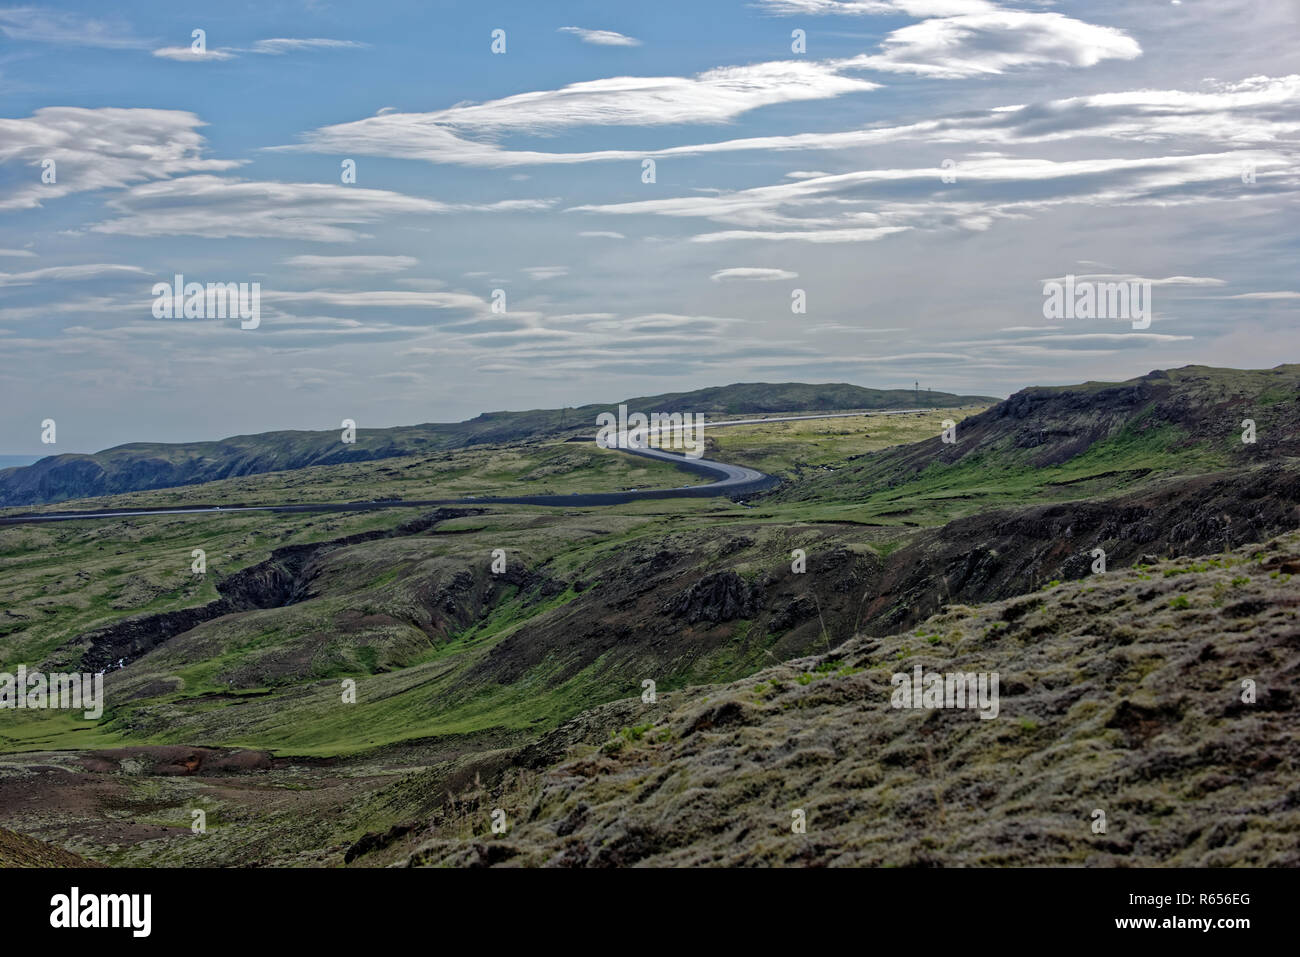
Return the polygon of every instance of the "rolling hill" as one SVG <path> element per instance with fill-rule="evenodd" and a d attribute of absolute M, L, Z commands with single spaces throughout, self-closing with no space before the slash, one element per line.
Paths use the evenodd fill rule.
<path fill-rule="evenodd" d="M 130 443 L 92 454 L 52 455 L 28 466 L 0 470 L 0 507 L 42 504 L 135 491 L 190 485 L 234 477 L 320 466 L 359 462 L 595 430 L 596 416 L 620 403 L 561 409 L 487 412 L 465 422 L 358 430 L 353 445 L 340 442 L 340 431 L 277 431 L 192 443 Z M 930 408 L 997 401 L 991 398 L 904 390 L 878 390 L 843 384 L 814 385 L 752 383 L 623 400 L 631 411 L 687 411 L 707 414 L 763 414 L 786 411 L 822 411 Z"/>
<path fill-rule="evenodd" d="M 990 408 L 734 426 L 710 438 L 726 461 L 778 466 L 787 484 L 764 496 L 545 508 L 479 502 L 414 513 L 149 515 L 0 529 L 0 662 L 107 669 L 105 715 L 94 724 L 43 711 L 11 715 L 0 740 L 11 774 L 0 776 L 0 824 L 108 864 L 769 864 L 1282 864 L 1294 862 L 1294 790 L 1276 770 L 1294 761 L 1288 655 L 1294 646 L 1300 517 L 1300 366 L 1255 371 L 1187 367 L 1119 382 L 1026 390 Z M 543 441 L 456 449 L 402 462 L 433 484 L 479 475 L 494 457 L 500 482 L 647 481 L 603 472 L 554 430 Z M 1002 720 L 896 714 L 880 703 L 889 670 L 947 665 L 1004 674 Z M 360 463 L 207 484 L 186 494 L 295 494 L 299 478 L 329 496 L 399 488 L 388 462 Z M 1231 702 L 1242 675 L 1260 683 L 1259 707 L 1243 711 Z M 197 803 L 216 825 L 203 841 L 192 841 L 187 816 Z M 1087 828 L 1093 809 L 1105 808 L 1115 831 L 1100 841 Z M 809 832 L 790 841 L 790 807 L 808 811 Z M 512 830 L 492 836 L 486 813 L 505 807 Z M 935 437 L 943 418 L 959 419 L 955 445 Z M 207 549 L 206 572 L 190 568 L 193 547 Z M 646 678 L 658 685 L 657 707 L 640 698 Z M 134 492 L 133 506 L 180 492 Z M 1256 443 L 1240 440 L 1245 418 L 1256 422 Z M 356 702 L 340 700 L 345 681 L 356 682 Z M 104 802 L 131 812 L 106 818 Z"/>

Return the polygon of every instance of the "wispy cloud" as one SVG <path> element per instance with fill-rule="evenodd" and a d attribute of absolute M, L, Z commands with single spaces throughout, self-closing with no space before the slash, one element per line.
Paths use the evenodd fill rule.
<path fill-rule="evenodd" d="M 181 62 L 220 62 L 235 59 L 237 55 L 233 50 L 214 48 L 206 48 L 201 52 L 189 46 L 174 46 L 155 49 L 151 54 L 156 57 Z"/>
<path fill-rule="evenodd" d="M 504 201 L 481 204 L 447 203 L 386 190 L 366 189 L 335 184 L 252 181 L 201 175 L 137 186 L 107 202 L 120 216 L 91 226 L 93 232 L 139 236 L 191 235 L 212 238 L 249 237 L 298 239 L 317 242 L 351 242 L 365 237 L 352 226 L 387 221 L 406 214 L 440 214 L 461 211 L 484 212 L 549 208 L 549 200 Z"/>
<path fill-rule="evenodd" d="M 255 41 L 252 47 L 210 47 L 198 52 L 191 46 L 172 46 L 155 49 L 152 56 L 180 62 L 219 62 L 232 60 L 245 53 L 279 56 L 299 52 L 317 50 L 358 49 L 368 48 L 369 44 L 357 41 L 322 38 L 269 38 Z"/>
<path fill-rule="evenodd" d="M 463 293 L 443 291 L 372 290 L 335 291 L 329 290 L 299 290 L 291 291 L 276 290 L 263 292 L 262 297 L 265 302 L 284 304 L 289 306 L 312 303 L 333 307 L 367 307 L 459 310 L 469 314 L 490 315 L 490 305 L 479 297 Z"/>
<path fill-rule="evenodd" d="M 390 113 L 317 129 L 305 135 L 303 144 L 275 149 L 372 155 L 494 166 L 552 162 L 582 162 L 589 157 L 503 150 L 488 139 L 472 139 L 474 135 L 489 137 L 505 133 L 538 135 L 584 126 L 657 126 L 727 122 L 747 112 L 775 104 L 827 99 L 850 93 L 874 90 L 880 85 L 866 79 L 845 76 L 825 64 L 814 61 L 772 61 L 741 66 L 721 67 L 690 77 L 619 77 L 575 83 L 558 89 L 532 92 L 428 113 Z"/>
<path fill-rule="evenodd" d="M 799 273 L 793 271 L 775 268 L 751 267 L 731 267 L 716 271 L 709 278 L 715 282 L 740 280 L 753 281 L 764 281 L 787 280 L 797 278 Z"/>
<path fill-rule="evenodd" d="M 565 276 L 570 272 L 568 266 L 535 266 L 533 267 L 524 267 L 524 271 L 529 277 L 535 281 L 542 281 L 554 278 L 559 278 Z"/>
<path fill-rule="evenodd" d="M 643 150 L 613 149 L 566 153 L 507 149 L 494 142 L 466 139 L 454 129 L 458 115 L 455 108 L 435 114 L 393 114 L 325 128 L 307 134 L 305 145 L 277 149 L 359 153 L 488 167 L 622 161 L 746 151 L 852 150 L 911 141 L 946 144 L 1030 145 L 1093 137 L 1132 143 L 1182 139 L 1238 147 L 1268 144 L 1300 135 L 1300 74 L 1277 77 L 1257 76 L 1234 82 L 1209 83 L 1204 90 L 1154 89 L 1113 92 L 991 108 L 900 125 L 880 125 L 862 129 L 760 136 Z M 590 101 L 587 122 L 601 123 L 601 110 Z M 789 178 L 817 178 L 825 173 L 795 170 Z M 636 118 L 628 112 L 622 120 L 632 124 Z M 538 96 L 557 96 L 560 90 Z"/>
<path fill-rule="evenodd" d="M 40 168 L 47 161 L 54 161 L 54 182 L 44 183 L 38 174 L 0 178 L 0 210 L 38 207 L 48 200 L 76 192 L 129 186 L 142 181 L 198 172 L 231 170 L 244 162 L 203 158 L 204 139 L 197 130 L 204 125 L 195 114 L 181 111 L 148 109 L 45 107 L 26 118 L 0 118 L 0 167 L 12 164 Z"/>
<path fill-rule="evenodd" d="M 603 46 L 641 46 L 641 41 L 617 32 L 605 30 L 595 30 L 572 26 L 560 27 L 557 32 L 563 32 L 575 35 L 585 43 Z"/>
<path fill-rule="evenodd" d="M 1102 274 L 1077 274 L 1073 277 L 1077 282 L 1081 281 L 1149 283 L 1153 286 L 1220 286 L 1225 284 L 1225 280 L 1208 277 L 1176 276 L 1156 279 L 1130 274 L 1106 273 Z M 1041 280 L 1045 282 L 1064 282 L 1065 276 Z"/>
<path fill-rule="evenodd" d="M 745 228 L 695 235 L 695 242 L 718 242 L 740 239 L 857 242 L 875 240 L 910 228 L 986 230 L 999 220 L 1020 218 L 1068 204 L 1190 204 L 1240 196 L 1241 152 L 1139 158 L 1106 158 L 1060 161 L 995 156 L 960 164 L 962 191 L 956 199 L 942 191 L 942 167 L 873 169 L 720 193 L 687 195 L 614 204 L 589 204 L 571 208 L 573 212 L 701 218 Z M 1254 151 L 1249 158 L 1259 170 L 1275 172 L 1274 193 L 1300 192 L 1300 178 L 1287 155 L 1274 151 Z M 918 183 L 928 195 L 918 199 Z M 1268 195 L 1257 186 L 1256 198 Z M 1169 281 L 1193 281 L 1181 276 Z"/>
<path fill-rule="evenodd" d="M 317 255 L 297 255 L 284 261 L 284 264 L 295 268 L 313 271 L 322 271 L 332 274 L 366 274 L 377 275 L 394 273 L 404 271 L 418 265 L 418 261 L 415 257 L 400 255 L 395 256 L 375 255 L 341 256 Z"/>
<path fill-rule="evenodd" d="M 79 264 L 51 267 L 20 273 L 8 273 L 0 272 L 0 286 L 17 286 L 49 281 L 71 281 L 92 279 L 115 275 L 149 275 L 145 270 L 135 266 L 116 264 Z"/>
<path fill-rule="evenodd" d="M 1266 292 L 1255 292 L 1222 297 L 1226 299 L 1255 300 L 1261 300 L 1265 301 L 1274 300 L 1285 300 L 1300 299 L 1300 292 L 1294 291 L 1270 291 Z"/>
<path fill-rule="evenodd" d="M 365 48 L 370 44 L 357 41 L 322 38 L 271 38 L 256 41 L 253 46 L 251 52 L 262 54 L 277 55 L 306 50 L 330 49 Z"/>

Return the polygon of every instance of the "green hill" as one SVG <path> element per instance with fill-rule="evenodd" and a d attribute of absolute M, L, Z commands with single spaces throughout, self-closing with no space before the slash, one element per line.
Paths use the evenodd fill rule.
<path fill-rule="evenodd" d="M 70 454 L 47 457 L 29 466 L 0 470 L 0 507 L 43 504 L 90 497 L 188 485 L 241 476 L 318 466 L 359 462 L 595 430 L 596 416 L 620 403 L 606 403 L 563 409 L 487 412 L 467 421 L 357 430 L 355 444 L 342 444 L 339 431 L 277 431 L 192 443 L 130 443 L 92 454 Z M 748 383 L 624 400 L 630 411 L 681 411 L 713 415 L 941 407 L 997 401 L 988 397 L 902 390 L 878 390 L 843 384 L 816 385 Z"/>
<path fill-rule="evenodd" d="M 869 516 L 910 517 L 929 524 L 983 507 L 1021 504 L 1030 500 L 1066 500 L 1131 491 L 1162 477 L 1200 474 L 1300 459 L 1300 365 L 1290 364 L 1267 370 L 1241 370 L 1195 366 L 1156 372 L 1122 382 L 1028 388 L 957 424 L 953 443 L 939 436 L 865 455 L 849 466 L 788 487 L 775 494 L 784 502 L 870 503 Z M 1254 423 L 1254 442 L 1243 442 L 1246 419 Z"/>

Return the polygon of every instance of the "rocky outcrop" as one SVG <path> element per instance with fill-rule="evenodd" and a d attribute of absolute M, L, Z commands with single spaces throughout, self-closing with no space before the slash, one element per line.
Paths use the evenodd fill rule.
<path fill-rule="evenodd" d="M 664 607 L 664 613 L 693 626 L 702 622 L 711 624 L 752 617 L 762 605 L 763 590 L 761 585 L 743 580 L 735 571 L 729 570 L 707 575 L 668 601 Z"/>

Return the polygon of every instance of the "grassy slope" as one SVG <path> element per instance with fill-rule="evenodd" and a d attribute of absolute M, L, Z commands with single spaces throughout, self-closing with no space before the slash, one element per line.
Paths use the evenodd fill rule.
<path fill-rule="evenodd" d="M 365 863 L 558 865 L 1153 866 L 1294 866 L 1300 863 L 1293 770 L 1300 754 L 1289 668 L 1300 612 L 1295 608 L 1293 574 L 1300 571 L 1300 534 L 1290 533 L 1272 542 L 1197 561 L 1164 562 L 1048 588 L 1039 594 L 975 607 L 953 606 L 908 634 L 850 641 L 832 653 L 775 666 L 734 684 L 692 688 L 647 705 L 634 698 L 584 716 L 587 742 L 508 789 L 477 789 L 467 814 L 438 817 Z M 990 721 L 963 710 L 917 711 L 891 708 L 892 675 L 924 671 L 998 672 L 1000 713 Z M 502 836 L 489 834 L 488 808 L 503 808 L 513 828 Z M 791 833 L 791 809 L 804 810 L 807 834 Z M 1245 678 L 1255 682 L 1256 701 L 1242 703 Z M 1105 834 L 1092 831 L 1096 808 L 1106 814 Z"/>
<path fill-rule="evenodd" d="M 662 488 L 705 483 L 707 478 L 686 473 L 663 461 L 624 455 L 588 444 L 556 441 L 475 448 L 386 460 L 313 467 L 229 478 L 200 484 L 103 496 L 66 502 L 53 509 L 164 507 L 191 504 L 274 504 L 284 502 L 345 502 L 387 498 L 419 500 L 512 494 L 565 494 L 582 491 L 615 491 L 630 488 Z M 26 509 L 3 510 L 11 515 Z"/>
<path fill-rule="evenodd" d="M 801 480 L 820 471 L 843 469 L 866 454 L 940 433 L 944 419 L 962 419 L 984 409 L 984 404 L 940 408 L 917 413 L 795 421 L 758 426 L 737 426 L 706 430 L 710 456 L 725 462 L 749 466 L 787 479 Z"/>
<path fill-rule="evenodd" d="M 56 846 L 4 829 L 0 827 L 0 867 L 71 868 L 98 867 L 97 863 L 83 858 Z"/>
<path fill-rule="evenodd" d="M 603 678 L 601 666 L 561 678 L 538 665 L 522 679 L 497 688 L 465 680 L 488 654 L 527 620 L 564 614 L 567 597 L 505 596 L 484 610 L 485 619 L 453 629 L 445 646 L 434 646 L 399 613 L 412 602 L 411 585 L 433 574 L 421 561 L 439 557 L 452 565 L 478 562 L 493 548 L 504 544 L 534 565 L 550 562 L 570 572 L 600 565 L 601 557 L 672 528 L 685 539 L 731 520 L 785 528 L 793 523 L 849 520 L 885 526 L 884 535 L 863 531 L 883 554 L 906 539 L 908 526 L 929 525 L 988 506 L 1120 491 L 1153 469 L 1197 471 L 1222 465 L 1226 454 L 1214 446 L 1219 436 L 1192 442 L 1171 423 L 1148 423 L 1142 415 L 1070 460 L 1037 468 L 975 449 L 949 465 L 933 465 L 919 473 L 894 469 L 894 449 L 873 453 L 881 444 L 934 433 L 936 415 L 721 428 L 709 439 L 735 458 L 791 474 L 836 469 L 754 509 L 696 503 L 649 503 L 610 513 L 534 518 L 529 510 L 508 509 L 447 545 L 418 541 L 423 556 L 405 555 L 397 542 L 350 549 L 365 574 L 347 566 L 326 598 L 302 605 L 251 613 L 200 627 L 188 642 L 157 654 L 148 669 L 135 669 L 141 704 L 134 700 L 92 732 L 69 719 L 35 717 L 9 726 L 8 749 L 85 746 L 110 741 L 205 741 L 280 748 L 299 753 L 348 753 L 421 735 L 473 733 L 496 727 L 522 734 L 552 726 L 583 707 L 627 693 Z M 1292 399 L 1272 381 L 1214 374 L 1186 376 L 1206 406 L 1243 387 L 1257 405 L 1286 412 Z M 752 671 L 762 660 L 719 653 L 682 672 L 683 680 L 722 680 Z M 337 679 L 347 674 L 361 677 L 364 694 L 356 717 L 337 706 Z M 307 665 L 279 678 L 271 665 L 235 675 L 248 662 L 270 661 L 290 653 L 309 656 Z M 363 629 L 325 640 L 352 605 L 372 620 Z M 150 687 L 149 681 L 171 676 L 182 680 Z M 1089 386 L 1073 389 L 1076 394 L 1114 386 Z M 241 694 L 236 704 L 214 695 Z M 58 621 L 59 608 L 41 614 Z"/>
<path fill-rule="evenodd" d="M 756 509 L 716 501 L 643 503 L 616 511 L 497 509 L 493 515 L 460 520 L 446 529 L 460 534 L 369 543 L 345 549 L 327 563 L 320 600 L 209 623 L 120 675 L 115 711 L 96 728 L 60 715 L 27 715 L 5 725 L 7 751 L 175 741 L 255 745 L 314 755 L 358 754 L 384 745 L 438 734 L 493 741 L 497 747 L 523 743 L 593 705 L 638 693 L 599 663 L 577 674 L 562 674 L 546 662 L 506 685 L 473 680 L 475 669 L 525 623 L 563 616 L 575 596 L 570 592 L 544 597 L 503 590 L 476 620 L 455 627 L 443 644 L 399 620 L 422 582 L 445 579 L 458 567 L 480 567 L 491 547 L 502 547 L 566 579 L 609 568 L 612 558 L 671 536 L 695 548 L 731 525 L 759 526 L 772 534 L 738 555 L 719 553 L 718 564 L 743 569 L 788 555 L 790 531 L 845 518 L 869 523 L 844 542 L 884 554 L 908 537 L 910 525 L 934 523 L 987 506 L 1115 493 L 1156 469 L 1196 471 L 1238 461 L 1216 444 L 1232 434 L 1226 426 L 1207 438 L 1170 422 L 1114 432 L 1074 459 L 1028 471 L 976 452 L 919 474 L 881 468 L 879 442 L 934 435 L 934 416 L 902 416 L 879 422 L 855 420 L 719 429 L 709 437 L 737 460 L 799 476 L 810 495 L 759 501 Z M 74 607 L 101 575 L 122 589 L 149 575 L 135 557 L 152 553 L 164 576 L 173 574 L 171 543 L 214 526 L 209 517 L 191 520 L 130 520 L 106 525 L 63 527 L 62 536 L 24 541 L 19 554 L 8 554 L 17 529 L 0 529 L 0 559 L 26 571 L 19 603 L 5 606 L 25 615 L 23 639 L 10 620 L 4 663 L 16 647 L 45 648 L 85 628 L 85 622 L 130 613 L 124 609 Z M 259 517 L 244 527 L 223 515 L 219 532 L 232 534 L 208 549 L 248 565 L 282 542 L 333 537 L 398 521 L 397 512 L 362 515 Z M 739 656 L 728 647 L 683 665 L 661 690 L 740 677 L 764 665 L 761 649 Z M 1294 395 L 1266 378 L 1248 400 L 1259 407 L 1263 435 L 1293 413 Z M 352 829 L 403 819 L 398 807 L 358 811 Z M 338 706 L 338 678 L 358 677 L 361 702 L 353 709 Z M 196 593 L 156 595 L 148 609 L 201 600 Z M 387 493 L 389 485 L 355 465 L 364 487 Z M 1199 403 L 1213 405 L 1242 384 L 1230 376 L 1221 390 Z M 39 605 L 50 586 L 62 590 L 60 601 Z M 456 471 L 454 457 L 429 474 Z M 187 573 L 189 543 L 177 563 Z M 206 501 L 201 486 L 184 493 Z M 379 497 L 347 492 L 346 499 Z"/>
<path fill-rule="evenodd" d="M 567 598 L 506 598 L 478 620 L 453 630 L 436 646 L 408 622 L 415 589 L 452 566 L 481 569 L 494 547 L 507 547 L 511 555 L 569 579 L 670 528 L 683 536 L 751 518 L 753 511 L 727 502 L 685 501 L 637 504 L 614 511 L 502 509 L 492 516 L 448 523 L 445 536 L 369 543 L 344 550 L 337 559 L 338 573 L 318 586 L 326 596 L 301 605 L 251 612 L 209 623 L 109 682 L 110 702 L 133 697 L 96 726 L 60 713 L 16 712 L 6 722 L 0 744 L 6 750 L 191 740 L 275 748 L 297 753 L 346 753 L 409 738 L 503 727 L 520 733 L 552 726 L 589 704 L 625 693 L 599 665 L 558 681 L 544 666 L 509 688 L 465 683 L 464 678 L 493 647 L 536 616 L 562 614 Z M 6 627 L 2 663 L 37 662 L 70 637 L 124 616 L 200 604 L 217 597 L 212 579 L 264 559 L 275 546 L 330 539 L 390 525 L 409 512 L 359 514 L 136 518 L 116 522 L 0 528 Z M 681 473 L 651 461 L 653 479 L 634 458 L 571 444 L 553 444 L 536 449 L 478 449 L 402 463 L 422 485 L 418 494 L 464 492 L 452 484 L 472 466 L 505 461 L 498 478 L 550 471 L 544 480 L 557 492 L 599 483 L 682 484 Z M 715 433 L 728 453 L 758 447 L 774 463 L 773 449 L 791 448 L 785 459 L 845 460 L 888 442 L 929 433 L 932 415 L 731 427 Z M 273 495 L 279 477 L 330 500 L 394 494 L 388 473 L 398 462 L 323 468 L 119 497 L 115 505 L 251 500 Z M 733 677 L 763 664 L 761 648 L 740 655 L 724 650 L 669 677 L 668 684 Z M 338 708 L 338 678 L 361 677 L 364 691 L 356 711 Z M 307 663 L 290 676 L 252 663 L 305 654 Z M 188 572 L 192 547 L 207 550 L 209 573 L 199 578 Z M 340 622 L 353 610 L 376 620 L 341 632 Z M 604 467 L 595 477 L 585 461 Z"/>
<path fill-rule="evenodd" d="M 116 522 L 0 527 L 0 663 L 40 660 L 64 639 L 126 616 L 199 605 L 217 598 L 213 580 L 265 559 L 273 548 L 334 538 L 395 525 L 413 513 L 396 511 L 317 515 L 276 514 L 127 518 Z M 213 504 L 273 502 L 283 500 L 344 502 L 382 497 L 437 498 L 502 493 L 524 487 L 542 493 L 690 485 L 704 480 L 665 463 L 575 444 L 551 443 L 532 448 L 477 449 L 409 460 L 320 467 L 281 474 L 252 476 L 183 488 L 134 493 L 78 502 L 75 507 L 168 507 L 200 502 Z M 191 574 L 191 551 L 197 547 L 207 552 L 208 575 Z"/>
<path fill-rule="evenodd" d="M 815 476 L 772 497 L 783 505 L 806 503 L 828 507 L 824 513 L 842 520 L 937 525 L 965 514 L 996 507 L 1117 495 L 1163 477 L 1203 473 L 1300 456 L 1300 365 L 1257 371 L 1189 367 L 1122 382 L 1024 390 L 1002 405 L 957 422 L 957 442 L 946 446 L 938 435 L 909 446 L 900 445 L 871 454 L 832 475 Z M 1253 446 L 1241 442 L 1243 419 L 1255 420 L 1259 439 Z"/>

